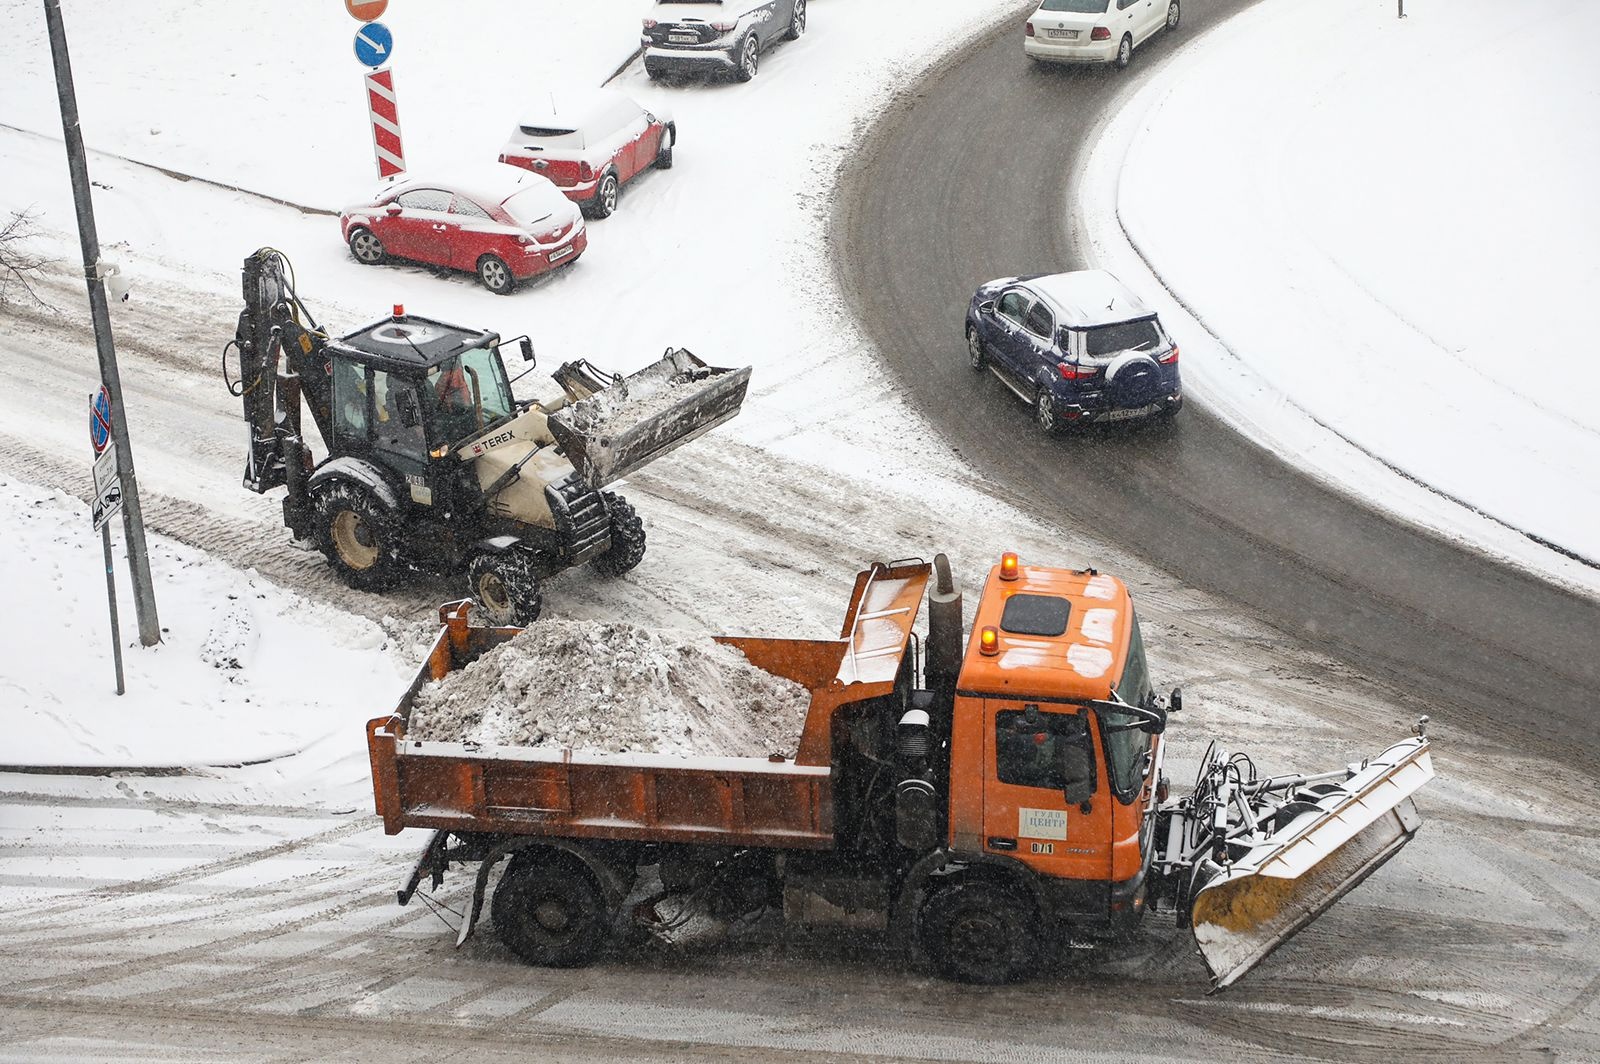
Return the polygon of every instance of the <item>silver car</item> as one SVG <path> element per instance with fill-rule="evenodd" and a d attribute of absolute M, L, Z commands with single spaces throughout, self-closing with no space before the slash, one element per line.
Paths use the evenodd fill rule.
<path fill-rule="evenodd" d="M 731 73 L 738 81 L 747 82 L 756 76 L 760 54 L 779 40 L 796 40 L 805 32 L 806 0 L 658 0 L 651 16 L 644 19 L 642 41 L 646 73 L 653 79 L 677 72 L 700 72 Z"/>

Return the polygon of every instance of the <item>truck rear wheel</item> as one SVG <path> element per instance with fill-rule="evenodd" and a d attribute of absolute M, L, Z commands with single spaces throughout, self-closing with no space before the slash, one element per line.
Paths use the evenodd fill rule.
<path fill-rule="evenodd" d="M 1034 954 L 1033 928 L 1036 922 L 1032 905 L 1014 891 L 990 882 L 968 882 L 951 885 L 935 893 L 923 907 L 920 920 L 922 945 L 945 976 L 958 982 L 997 984 L 1015 980 L 1030 968 Z"/>
<path fill-rule="evenodd" d="M 398 571 L 396 552 L 400 538 L 399 519 L 369 491 L 350 481 L 340 479 L 319 487 L 313 495 L 318 545 L 335 571 L 348 586 L 361 590 L 380 590 L 393 584 Z"/>
<path fill-rule="evenodd" d="M 602 574 L 614 576 L 628 572 L 641 562 L 646 550 L 645 529 L 633 506 L 620 495 L 612 492 L 603 492 L 602 496 L 611 522 L 611 545 L 606 552 L 594 560 L 593 564 Z"/>
<path fill-rule="evenodd" d="M 548 967 L 580 967 L 590 962 L 605 945 L 610 932 L 610 913 L 592 876 L 576 859 L 562 853 L 521 854 L 512 859 L 496 888 L 491 904 L 491 916 L 499 937 L 514 953 L 531 964 Z"/>
<path fill-rule="evenodd" d="M 542 596 L 537 568 L 531 554 L 526 550 L 514 547 L 499 553 L 483 552 L 474 557 L 469 566 L 469 586 L 470 594 L 489 621 L 498 626 L 525 626 L 537 620 L 542 608 Z"/>

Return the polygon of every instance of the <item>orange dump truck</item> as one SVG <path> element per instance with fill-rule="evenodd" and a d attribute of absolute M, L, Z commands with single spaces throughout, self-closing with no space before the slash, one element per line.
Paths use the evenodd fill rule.
<path fill-rule="evenodd" d="M 427 879 L 436 890 L 454 862 L 478 866 L 457 944 L 474 931 L 493 871 L 506 861 L 489 905 L 492 922 L 507 946 L 532 963 L 565 967 L 586 963 L 629 920 L 663 933 L 692 914 L 731 920 L 775 908 L 787 923 L 883 931 L 954 979 L 994 983 L 1020 977 L 1067 938 L 1114 936 L 1156 909 L 1191 927 L 1217 988 L 1231 983 L 1406 844 L 1420 824 L 1411 795 L 1433 775 L 1423 728 L 1375 758 L 1319 775 L 1258 777 L 1251 761 L 1211 747 L 1190 794 L 1173 797 L 1163 770 L 1164 730 L 1182 695 L 1156 695 L 1132 603 L 1122 582 L 1099 572 L 1024 565 L 1009 553 L 988 573 L 969 636 L 963 628 L 963 604 L 944 559 L 878 564 L 857 575 L 839 638 L 816 640 L 721 637 L 757 666 L 809 688 L 812 700 L 801 736 L 775 736 L 769 759 L 612 754 L 412 740 L 405 731 L 416 692 L 515 635 L 518 629 L 469 627 L 465 603 L 444 607 L 441 636 L 396 711 L 367 725 L 376 806 L 390 834 L 415 826 L 435 832 L 398 897 L 405 905 Z M 914 631 L 926 599 L 926 639 Z"/>

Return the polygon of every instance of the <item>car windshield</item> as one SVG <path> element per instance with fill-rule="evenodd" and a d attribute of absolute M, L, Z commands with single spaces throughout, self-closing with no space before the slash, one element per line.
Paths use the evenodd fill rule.
<path fill-rule="evenodd" d="M 502 206 L 515 222 L 524 226 L 532 226 L 549 219 L 552 215 L 549 197 L 538 194 L 541 190 L 529 188 L 518 192 L 505 201 Z"/>
<path fill-rule="evenodd" d="M 1039 9 L 1043 11 L 1094 14 L 1104 13 L 1108 7 L 1108 0 L 1043 0 Z"/>
<path fill-rule="evenodd" d="M 1160 346 L 1165 338 L 1157 321 L 1153 317 L 1085 330 L 1085 351 L 1090 356 L 1103 356 L 1126 351 L 1144 350 Z"/>

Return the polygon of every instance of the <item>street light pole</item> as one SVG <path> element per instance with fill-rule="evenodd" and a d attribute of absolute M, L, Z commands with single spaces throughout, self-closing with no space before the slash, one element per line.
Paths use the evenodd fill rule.
<path fill-rule="evenodd" d="M 160 629 L 144 533 L 141 508 L 104 287 L 98 266 L 100 256 L 84 149 L 59 0 L 44 0 L 81 246 L 102 381 L 112 401 L 111 436 L 117 450 L 124 523 L 141 644 L 149 646 L 160 643 Z"/>

